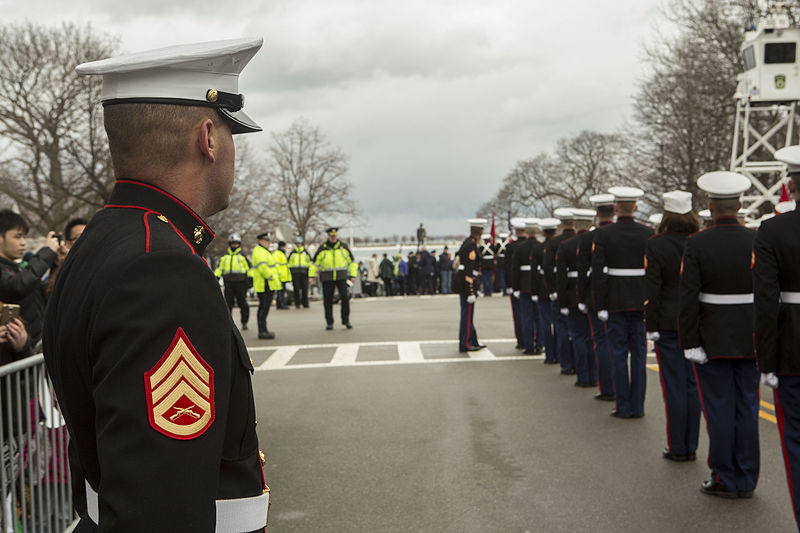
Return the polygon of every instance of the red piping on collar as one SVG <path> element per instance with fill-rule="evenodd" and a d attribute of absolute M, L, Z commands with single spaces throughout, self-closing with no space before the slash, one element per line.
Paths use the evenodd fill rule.
<path fill-rule="evenodd" d="M 151 214 L 162 216 L 161 214 L 146 208 L 140 206 L 118 205 L 111 204 L 103 206 L 106 208 L 112 208 L 135 209 L 146 211 L 143 218 L 146 232 L 146 253 L 149 253 L 150 249 L 150 230 L 149 223 L 147 220 L 147 216 Z M 172 222 L 167 219 L 168 223 L 176 234 L 182 239 L 189 248 L 193 255 L 196 255 L 196 251 L 189 241 L 185 237 L 174 225 Z"/>
<path fill-rule="evenodd" d="M 159 188 L 146 183 L 133 180 L 126 180 L 117 180 L 116 183 L 124 183 L 142 186 L 153 190 L 169 198 L 187 210 L 209 233 L 214 238 L 214 233 L 194 211 L 184 203 L 176 197 Z"/>

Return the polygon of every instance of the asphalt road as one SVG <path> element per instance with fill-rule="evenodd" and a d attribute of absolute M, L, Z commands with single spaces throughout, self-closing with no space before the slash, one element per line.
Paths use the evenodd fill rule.
<path fill-rule="evenodd" d="M 707 438 L 703 424 L 697 463 L 673 463 L 660 458 L 666 440 L 663 402 L 655 366 L 649 371 L 645 418 L 625 421 L 608 416 L 613 403 L 593 401 L 594 390 L 573 387 L 574 376 L 561 376 L 557 367 L 542 364 L 541 358 L 519 356 L 509 339 L 513 336 L 508 299 L 496 296 L 479 300 L 475 318 L 480 339 L 490 339 L 481 359 L 471 359 L 457 352 L 458 300 L 450 296 L 353 300 L 351 320 L 356 328 L 325 331 L 321 302 L 306 310 L 271 311 L 269 327 L 279 335 L 275 341 L 256 340 L 253 319 L 244 334 L 257 370 L 254 375 L 260 441 L 268 459 L 264 472 L 272 489 L 271 532 L 662 532 L 795 531 L 770 393 L 762 389 L 760 484 L 752 500 L 722 500 L 704 495 L 697 489 L 709 473 L 705 463 Z"/>

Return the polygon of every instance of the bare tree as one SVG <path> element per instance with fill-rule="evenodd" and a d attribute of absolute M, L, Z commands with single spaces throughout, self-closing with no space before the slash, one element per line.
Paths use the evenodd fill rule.
<path fill-rule="evenodd" d="M 302 237 L 315 236 L 328 223 L 354 220 L 357 215 L 356 205 L 350 196 L 351 186 L 345 177 L 348 171 L 347 157 L 340 148 L 332 146 L 323 133 L 304 119 L 297 119 L 287 130 L 271 134 L 273 142 L 269 149 L 270 160 L 267 173 L 275 183 L 275 192 L 279 210 Z"/>
<path fill-rule="evenodd" d="M 77 64 L 111 55 L 118 44 L 115 38 L 94 34 L 90 27 L 80 27 L 69 23 L 53 28 L 28 24 L 0 26 L 0 92 L 5 96 L 0 101 L 0 135 L 5 141 L 0 162 L 0 191 L 15 203 L 34 228 L 42 232 L 60 227 L 75 214 L 87 215 L 105 204 L 114 181 L 102 120 L 99 95 L 101 81 L 96 77 L 79 78 L 73 69 Z"/>

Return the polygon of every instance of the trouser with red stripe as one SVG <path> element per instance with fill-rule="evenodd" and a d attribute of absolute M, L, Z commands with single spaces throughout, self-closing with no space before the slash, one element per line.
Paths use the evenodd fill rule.
<path fill-rule="evenodd" d="M 646 342 L 644 322 L 644 313 L 640 311 L 622 311 L 609 313 L 607 324 L 607 338 L 612 357 L 613 378 L 616 397 L 616 411 L 625 414 L 642 415 L 643 411 L 646 391 Z"/>
<path fill-rule="evenodd" d="M 712 471 L 712 479 L 720 482 L 728 490 L 747 492 L 754 491 L 758 480 L 760 456 L 758 426 L 759 398 L 759 374 L 755 359 L 732 358 L 728 359 L 711 359 L 707 364 L 694 364 L 709 436 L 709 449 L 708 464 Z"/>
<path fill-rule="evenodd" d="M 685 359 L 683 351 L 679 348 L 678 331 L 659 331 L 660 337 L 655 345 L 666 412 L 666 427 L 668 447 L 672 453 L 683 455 L 695 452 L 698 444 L 701 406 L 695 376 L 691 363 Z"/>
<path fill-rule="evenodd" d="M 796 521 L 800 529 L 800 376 L 779 376 L 779 388 L 774 390 L 774 396 L 779 430 L 783 452 L 789 491 Z"/>
<path fill-rule="evenodd" d="M 474 347 L 478 345 L 477 334 L 474 325 L 474 311 L 475 303 L 471 304 L 467 302 L 467 295 L 460 293 L 460 306 L 461 310 L 459 332 L 459 350 L 465 350 L 470 347 Z"/>
<path fill-rule="evenodd" d="M 589 315 L 591 332 L 593 353 L 595 357 L 597 370 L 599 391 L 601 394 L 608 395 L 614 394 L 614 386 L 612 374 L 612 358 L 607 339 L 605 323 L 599 319 L 595 310 L 590 309 L 588 315 Z"/>

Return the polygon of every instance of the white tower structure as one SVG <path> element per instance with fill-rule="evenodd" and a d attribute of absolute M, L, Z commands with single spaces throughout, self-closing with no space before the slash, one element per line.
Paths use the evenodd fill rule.
<path fill-rule="evenodd" d="M 743 204 L 754 214 L 762 204 L 777 204 L 786 173 L 786 166 L 782 163 L 775 161 L 773 155 L 779 149 L 793 143 L 797 106 L 800 99 L 800 64 L 798 56 L 798 45 L 800 41 L 800 29 L 791 27 L 785 2 L 776 2 L 772 7 L 769 14 L 760 21 L 757 26 L 746 32 L 741 51 L 745 71 L 738 76 L 738 84 L 735 96 L 737 102 L 730 170 L 747 176 L 753 184 L 754 192 L 743 197 Z"/>

